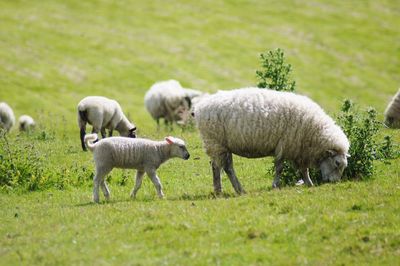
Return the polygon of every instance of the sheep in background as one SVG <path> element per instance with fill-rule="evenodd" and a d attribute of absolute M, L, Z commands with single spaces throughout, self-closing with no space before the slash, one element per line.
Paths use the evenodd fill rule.
<path fill-rule="evenodd" d="M 189 159 L 190 155 L 186 148 L 184 141 L 180 139 L 172 137 L 166 137 L 164 141 L 154 141 L 146 139 L 142 139 L 138 138 L 134 139 L 118 137 L 106 138 L 94 143 L 97 139 L 97 134 L 90 134 L 85 136 L 85 142 L 89 150 L 93 152 L 96 170 L 94 178 L 94 183 L 93 198 L 94 202 L 99 202 L 99 188 L 100 186 L 107 201 L 111 195 L 105 181 L 105 176 L 114 168 L 137 169 L 135 186 L 131 193 L 131 197 L 134 198 L 141 185 L 144 174 L 146 172 L 156 188 L 159 197 L 163 198 L 162 186 L 159 178 L 156 172 L 160 165 L 171 158 L 177 157 L 185 160 Z"/>
<path fill-rule="evenodd" d="M 225 91 L 209 96 L 206 101 L 201 101 L 194 110 L 194 117 L 201 136 L 206 153 L 211 157 L 214 187 L 216 193 L 221 193 L 221 169 L 224 169 L 237 193 L 244 193 L 233 168 L 232 153 L 246 158 L 259 158 L 269 156 L 275 156 L 275 176 L 272 187 L 279 187 L 281 174 L 283 166 L 283 160 L 292 160 L 301 171 L 304 182 L 310 186 L 313 185 L 308 172 L 309 167 L 316 166 L 320 168 L 324 180 L 335 181 L 339 180 L 347 163 L 349 141 L 339 126 L 315 103 L 306 97 L 286 92 L 279 92 L 266 89 L 247 88 L 230 91 Z"/>
<path fill-rule="evenodd" d="M 400 128 L 400 88 L 399 90 L 388 105 L 385 111 L 385 125 L 392 128 Z"/>
<path fill-rule="evenodd" d="M 15 118 L 14 114 L 12 110 L 8 104 L 4 102 L 1 102 L 0 105 L 0 129 L 2 129 L 6 131 L 7 132 L 9 132 L 11 128 L 15 123 Z"/>
<path fill-rule="evenodd" d="M 31 116 L 27 115 L 22 115 L 21 117 L 20 115 L 18 122 L 19 120 L 19 130 L 22 131 L 28 131 L 33 130 L 35 126 L 35 122 L 33 118 Z"/>
<path fill-rule="evenodd" d="M 99 96 L 88 96 L 80 101 L 77 107 L 78 111 L 78 123 L 80 130 L 80 136 L 82 148 L 86 152 L 86 148 L 84 142 L 84 137 L 86 133 L 86 124 L 88 123 L 93 126 L 92 133 L 96 133 L 101 132 L 102 138 L 106 138 L 106 129 L 109 129 L 109 136 L 112 136 L 113 130 L 117 130 L 121 136 L 135 138 L 136 126 L 127 119 L 122 110 L 118 102 L 114 100 Z"/>
<path fill-rule="evenodd" d="M 160 118 L 163 118 L 166 125 L 171 124 L 171 128 L 173 122 L 179 122 L 179 124 L 185 124 L 189 113 L 190 115 L 191 101 L 192 99 L 203 94 L 202 92 L 196 90 L 183 88 L 179 82 L 175 80 L 164 81 L 155 83 L 147 92 L 144 99 L 146 109 L 157 123 L 157 127 L 159 128 L 159 122 Z"/>

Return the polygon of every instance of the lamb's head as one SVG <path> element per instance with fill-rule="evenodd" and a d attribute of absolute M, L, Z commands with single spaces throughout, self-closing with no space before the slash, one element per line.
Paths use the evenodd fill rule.
<path fill-rule="evenodd" d="M 177 157 L 187 160 L 189 159 L 190 155 L 185 145 L 185 143 L 183 140 L 169 136 L 165 138 L 166 142 L 171 146 L 170 148 L 172 158 L 173 157 Z"/>
<path fill-rule="evenodd" d="M 330 149 L 327 153 L 326 158 L 321 161 L 320 166 L 323 181 L 326 181 L 335 182 L 340 180 L 344 170 L 347 166 L 347 158 L 350 156 L 347 154 L 341 154 L 335 151 L 331 150 Z"/>

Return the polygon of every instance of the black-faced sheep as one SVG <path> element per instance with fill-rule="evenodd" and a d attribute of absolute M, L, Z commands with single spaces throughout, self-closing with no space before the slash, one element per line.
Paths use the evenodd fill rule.
<path fill-rule="evenodd" d="M 87 146 L 93 153 L 96 169 L 96 173 L 94 177 L 94 183 L 93 198 L 94 202 L 99 202 L 99 188 L 100 186 L 106 199 L 109 199 L 110 193 L 105 180 L 105 176 L 114 168 L 137 169 L 135 186 L 131 193 L 131 197 L 134 198 L 141 185 L 144 174 L 146 172 L 156 188 L 159 197 L 163 198 L 164 194 L 162 190 L 162 186 L 159 178 L 156 173 L 161 164 L 171 158 L 177 157 L 185 160 L 189 159 L 190 155 L 186 148 L 184 141 L 180 139 L 172 137 L 166 137 L 164 141 L 154 141 L 146 139 L 136 138 L 137 139 L 118 137 L 106 138 L 94 143 L 97 139 L 97 134 L 90 134 L 85 136 L 85 142 Z"/>
<path fill-rule="evenodd" d="M 93 126 L 92 133 L 96 133 L 101 132 L 102 137 L 106 138 L 106 129 L 109 129 L 109 136 L 112 136 L 113 130 L 117 130 L 121 136 L 135 138 L 136 136 L 136 126 L 127 119 L 122 110 L 118 102 L 114 100 L 99 96 L 88 96 L 80 101 L 77 107 L 78 111 L 78 123 L 80 130 L 80 136 L 82 148 L 86 152 L 86 148 L 84 142 L 84 137 L 86 133 L 86 124 L 88 123 Z"/>
<path fill-rule="evenodd" d="M 283 159 L 292 160 L 301 171 L 305 183 L 311 186 L 313 185 L 308 172 L 308 167 L 315 166 L 320 168 L 324 180 L 335 181 L 340 179 L 343 171 L 347 164 L 349 141 L 339 126 L 315 103 L 306 97 L 286 92 L 279 92 L 265 89 L 249 88 L 229 91 L 225 91 L 209 96 L 206 101 L 201 101 L 194 110 L 194 117 L 201 136 L 206 153 L 211 157 L 214 186 L 215 193 L 221 193 L 221 179 L 220 174 L 222 167 L 227 174 L 236 192 L 240 193 L 244 192 L 237 178 L 233 167 L 232 154 L 250 158 L 257 158 L 269 156 L 274 156 L 276 175 L 273 182 L 273 187 L 279 187 Z"/>
<path fill-rule="evenodd" d="M 10 132 L 9 131 L 15 123 L 15 118 L 14 114 L 12 110 L 8 104 L 4 102 L 1 102 L 0 105 L 0 129 L 2 129 L 6 131 L 6 132 Z"/>
<path fill-rule="evenodd" d="M 385 123 L 388 127 L 395 128 L 400 128 L 400 88 L 399 90 L 388 105 L 385 111 Z"/>

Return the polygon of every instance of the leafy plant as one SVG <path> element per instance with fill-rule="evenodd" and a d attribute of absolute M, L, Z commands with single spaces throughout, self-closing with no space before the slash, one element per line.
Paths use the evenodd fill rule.
<path fill-rule="evenodd" d="M 285 63 L 284 51 L 279 48 L 273 51 L 269 51 L 260 55 L 262 70 L 257 70 L 256 73 L 259 80 L 257 87 L 262 88 L 267 88 L 279 91 L 295 91 L 295 87 L 296 85 L 295 81 L 291 80 L 290 75 L 291 77 L 292 65 Z"/>

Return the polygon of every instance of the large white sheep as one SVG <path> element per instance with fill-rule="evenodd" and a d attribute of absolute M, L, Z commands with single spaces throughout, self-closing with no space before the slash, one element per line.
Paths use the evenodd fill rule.
<path fill-rule="evenodd" d="M 156 120 L 159 129 L 159 121 L 162 117 L 166 125 L 171 124 L 171 128 L 173 122 L 179 122 L 184 124 L 190 112 L 191 100 L 195 97 L 199 96 L 203 93 L 196 90 L 183 88 L 179 82 L 175 80 L 168 80 L 155 83 L 147 92 L 144 99 L 146 108 L 152 117 Z"/>
<path fill-rule="evenodd" d="M 31 116 L 27 115 L 23 115 L 21 116 L 20 116 L 18 121 L 19 123 L 19 130 L 22 131 L 28 131 L 32 130 L 35 126 L 35 122 L 33 118 Z"/>
<path fill-rule="evenodd" d="M 7 133 L 15 123 L 15 118 L 14 114 L 12 110 L 8 104 L 4 102 L 1 102 L 0 105 L 0 129 L 4 129 Z"/>
<path fill-rule="evenodd" d="M 201 136 L 206 153 L 211 157 L 215 193 L 221 193 L 221 181 L 220 174 L 222 167 L 227 174 L 236 192 L 240 193 L 244 192 L 236 176 L 233 166 L 232 153 L 246 158 L 257 158 L 269 156 L 274 156 L 276 175 L 273 182 L 273 187 L 279 187 L 283 159 L 292 160 L 301 171 L 305 183 L 311 186 L 313 185 L 307 169 L 312 166 L 319 166 L 324 180 L 335 181 L 340 179 L 343 171 L 347 164 L 347 155 L 349 147 L 349 141 L 339 126 L 315 103 L 306 97 L 286 92 L 279 92 L 266 89 L 247 88 L 221 92 L 208 97 L 206 101 L 201 101 L 194 110 L 194 117 Z"/>
<path fill-rule="evenodd" d="M 86 152 L 86 148 L 84 142 L 84 137 L 86 133 L 86 124 L 88 123 L 93 126 L 92 133 L 96 133 L 101 132 L 102 137 L 106 138 L 106 129 L 109 129 L 109 136 L 112 136 L 113 130 L 117 130 L 121 136 L 135 138 L 136 126 L 127 119 L 117 101 L 100 96 L 88 96 L 81 100 L 77 106 L 78 112 L 78 123 L 80 130 L 80 136 L 82 148 Z"/>
<path fill-rule="evenodd" d="M 138 138 L 134 139 L 118 137 L 106 138 L 94 143 L 97 139 L 97 134 L 90 134 L 85 136 L 85 142 L 89 150 L 93 151 L 96 170 L 94 178 L 94 183 L 93 198 L 94 202 L 99 202 L 99 188 L 100 186 L 106 199 L 109 199 L 110 193 L 105 180 L 105 176 L 114 168 L 120 168 L 137 169 L 135 186 L 131 193 L 131 197 L 134 198 L 141 185 L 144 174 L 145 172 L 153 183 L 160 198 L 164 196 L 161 183 L 156 171 L 160 165 L 169 159 L 175 157 L 181 158 L 185 160 L 189 159 L 190 155 L 186 148 L 184 141 L 180 139 L 172 137 L 166 137 L 164 141 L 155 141 Z"/>
<path fill-rule="evenodd" d="M 388 105 L 385 111 L 385 124 L 388 126 L 392 128 L 400 128 L 400 88 L 399 90 Z"/>

